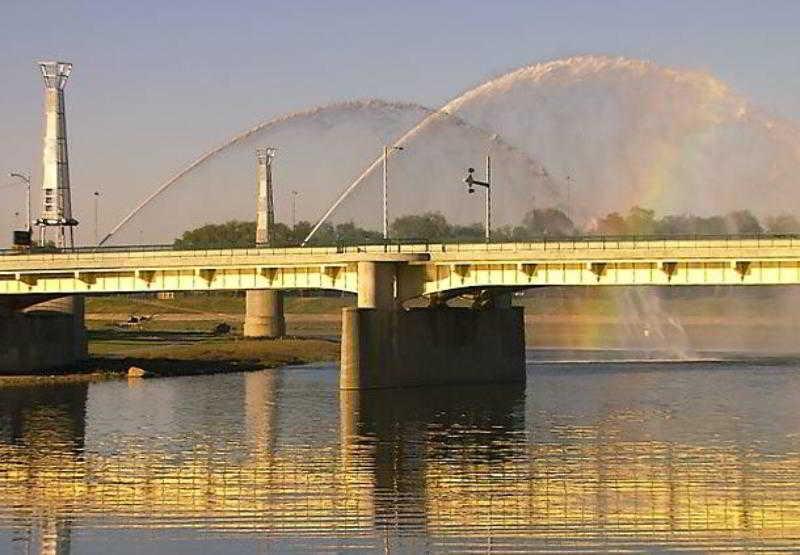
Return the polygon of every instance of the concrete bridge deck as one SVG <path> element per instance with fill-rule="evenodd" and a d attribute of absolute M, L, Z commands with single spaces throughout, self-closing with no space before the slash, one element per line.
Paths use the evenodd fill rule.
<path fill-rule="evenodd" d="M 398 297 L 404 298 L 462 289 L 493 287 L 526 287 L 556 285 L 755 285 L 800 283 L 800 237 L 766 236 L 762 237 L 666 238 L 585 238 L 572 240 L 513 243 L 438 244 L 419 243 L 336 247 L 193 250 L 177 250 L 162 248 L 77 250 L 73 252 L 26 254 L 4 253 L 0 258 L 0 295 L 67 294 L 102 294 L 152 291 L 316 288 L 358 292 L 358 263 L 391 263 L 397 267 Z"/>

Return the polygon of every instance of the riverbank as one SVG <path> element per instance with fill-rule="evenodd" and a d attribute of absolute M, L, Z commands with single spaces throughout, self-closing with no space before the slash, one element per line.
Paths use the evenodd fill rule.
<path fill-rule="evenodd" d="M 217 336 L 204 331 L 158 329 L 130 330 L 97 329 L 89 331 L 89 343 L 90 359 L 78 366 L 52 371 L 46 375 L 20 375 L 0 376 L 0 386 L 93 381 L 128 378 L 130 368 L 141 369 L 146 377 L 166 377 L 254 370 L 339 360 L 339 342 L 329 339 L 317 338 L 289 337 L 277 340 L 247 339 L 233 335 Z"/>
<path fill-rule="evenodd" d="M 354 296 L 286 296 L 287 339 L 277 341 L 244 339 L 241 335 L 244 311 L 243 295 L 227 294 L 175 294 L 174 298 L 160 299 L 153 294 L 86 298 L 86 322 L 89 333 L 91 360 L 81 366 L 45 376 L 0 377 L 0 385 L 21 380 L 31 382 L 114 379 L 127 374 L 129 367 L 137 367 L 156 377 L 249 370 L 306 363 L 338 361 L 342 307 L 354 306 Z M 651 290 L 648 294 L 630 289 L 554 288 L 530 291 L 513 301 L 526 308 L 526 337 L 528 349 L 609 350 L 619 349 L 673 350 L 679 355 L 713 350 L 760 353 L 797 353 L 796 330 L 800 324 L 800 305 L 787 288 L 719 288 Z M 213 330 L 222 323 L 230 327 L 231 333 L 222 336 L 214 335 Z"/>

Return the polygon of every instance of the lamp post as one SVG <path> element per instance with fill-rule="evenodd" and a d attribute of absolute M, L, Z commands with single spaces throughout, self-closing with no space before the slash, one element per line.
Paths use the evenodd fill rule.
<path fill-rule="evenodd" d="M 94 242 L 96 246 L 99 240 L 99 232 L 98 234 L 99 226 L 99 199 L 102 194 L 98 191 L 94 191 L 93 195 L 94 203 Z"/>
<path fill-rule="evenodd" d="M 571 193 L 572 177 L 569 175 L 567 175 L 566 178 L 567 195 L 566 196 L 566 214 L 568 218 L 571 218 Z"/>
<path fill-rule="evenodd" d="M 475 192 L 474 186 L 480 186 L 486 188 L 485 207 L 485 241 L 490 243 L 491 235 L 491 159 L 489 155 L 486 158 L 486 181 L 480 181 L 473 178 L 474 168 L 468 168 L 467 175 L 464 180 L 467 185 L 467 191 L 471 194 Z"/>
<path fill-rule="evenodd" d="M 295 190 L 291 190 L 291 214 L 292 230 L 296 229 L 296 199 L 299 193 Z"/>
<path fill-rule="evenodd" d="M 388 194 L 388 161 L 389 151 L 394 150 L 401 151 L 405 148 L 401 146 L 384 146 L 383 161 L 383 178 L 382 182 L 383 188 L 383 237 L 385 241 L 388 240 Z"/>
<path fill-rule="evenodd" d="M 32 231 L 31 222 L 31 180 L 29 175 L 24 174 L 16 172 L 11 172 L 9 175 L 10 177 L 19 179 L 25 183 L 26 187 L 26 229 L 30 232 Z"/>

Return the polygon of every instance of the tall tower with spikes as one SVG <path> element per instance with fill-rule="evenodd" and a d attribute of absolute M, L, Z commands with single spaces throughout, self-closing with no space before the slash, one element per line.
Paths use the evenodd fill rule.
<path fill-rule="evenodd" d="M 274 239 L 274 206 L 272 176 L 272 163 L 278 150 L 274 148 L 260 148 L 256 150 L 257 160 L 257 199 L 256 244 L 260 246 L 271 246 Z"/>
<path fill-rule="evenodd" d="M 56 232 L 52 239 L 58 248 L 74 246 L 73 228 L 78 224 L 72 214 L 65 111 L 64 90 L 72 69 L 72 64 L 61 61 L 43 61 L 39 63 L 45 86 L 45 116 L 42 163 L 42 212 L 36 223 L 39 227 L 39 242 L 43 246 L 47 243 L 47 228 L 54 228 Z"/>

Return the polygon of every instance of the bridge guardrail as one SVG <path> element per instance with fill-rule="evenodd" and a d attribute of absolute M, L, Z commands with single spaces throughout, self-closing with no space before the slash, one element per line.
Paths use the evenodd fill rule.
<path fill-rule="evenodd" d="M 0 249 L 0 257 L 24 255 L 42 260 L 52 259 L 56 256 L 72 255 L 76 258 L 98 258 L 105 254 L 127 254 L 133 257 L 175 256 L 176 252 L 191 252 L 195 255 L 222 256 L 237 254 L 282 254 L 310 255 L 377 252 L 396 253 L 452 252 L 473 251 L 566 250 L 668 248 L 741 248 L 746 246 L 769 247 L 800 247 L 800 234 L 737 234 L 733 235 L 685 235 L 597 236 L 551 237 L 543 236 L 529 241 L 507 242 L 496 242 L 454 241 L 438 242 L 415 239 L 392 240 L 385 243 L 344 243 L 328 246 L 249 247 L 245 248 L 236 247 L 211 249 L 201 248 L 177 248 L 173 245 L 131 245 L 99 247 L 82 247 L 54 250 L 48 249 L 38 250 Z"/>

